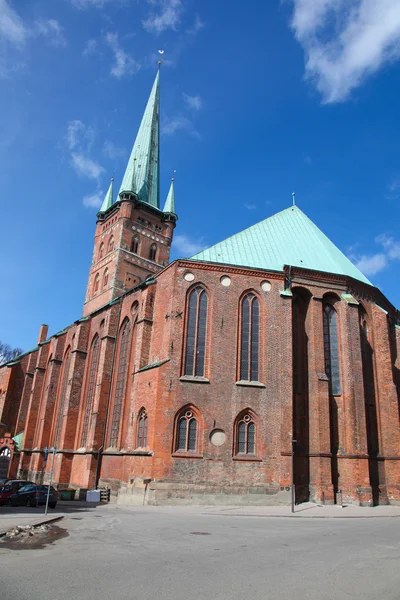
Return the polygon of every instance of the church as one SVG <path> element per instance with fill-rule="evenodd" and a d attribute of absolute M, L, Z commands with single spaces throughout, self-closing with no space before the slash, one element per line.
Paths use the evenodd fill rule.
<path fill-rule="evenodd" d="M 160 204 L 159 74 L 158 70 L 119 191 L 112 182 L 97 216 L 93 251 L 82 316 L 49 338 L 45 324 L 40 329 L 37 346 L 0 368 L 0 475 L 47 482 L 51 474 L 55 487 L 76 489 L 76 498 L 97 487 L 109 487 L 113 501 L 135 504 L 290 504 L 293 485 L 296 502 L 311 501 L 333 504 L 340 495 L 345 502 L 366 506 L 400 503 L 400 314 L 388 300 L 295 204 L 188 259 L 168 261 L 177 219 L 173 180 L 165 203 Z"/>

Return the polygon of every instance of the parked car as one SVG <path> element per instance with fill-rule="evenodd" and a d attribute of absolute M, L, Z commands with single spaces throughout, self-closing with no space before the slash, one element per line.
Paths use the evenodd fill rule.
<path fill-rule="evenodd" d="M 16 493 L 19 489 L 29 484 L 33 485 L 33 482 L 25 480 L 7 480 L 5 484 L 0 485 L 0 505 L 7 504 L 8 499 L 11 495 Z"/>
<path fill-rule="evenodd" d="M 15 493 L 10 496 L 7 501 L 7 504 L 11 506 L 21 506 L 34 507 L 46 504 L 46 500 L 48 491 L 48 486 L 42 485 L 29 484 L 21 488 Z M 49 502 L 49 507 L 53 509 L 55 508 L 59 497 L 57 491 L 52 487 L 50 487 Z"/>

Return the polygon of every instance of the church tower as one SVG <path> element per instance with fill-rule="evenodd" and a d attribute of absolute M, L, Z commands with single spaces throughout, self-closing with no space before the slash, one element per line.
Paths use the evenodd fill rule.
<path fill-rule="evenodd" d="M 93 256 L 89 276 L 84 305 L 83 316 L 87 315 L 116 298 L 129 289 L 134 287 L 159 271 L 168 264 L 174 228 L 178 217 L 175 212 L 174 193 L 174 184 L 173 179 L 163 211 L 160 209 L 159 128 L 159 115 L 160 97 L 159 86 L 160 70 L 158 70 L 117 197 L 114 202 L 113 179 L 97 217 Z"/>

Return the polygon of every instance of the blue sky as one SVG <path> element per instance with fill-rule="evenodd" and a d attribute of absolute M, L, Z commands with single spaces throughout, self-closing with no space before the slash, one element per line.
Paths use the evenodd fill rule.
<path fill-rule="evenodd" d="M 165 198 L 172 173 L 176 169 L 176 202 L 179 216 L 172 257 L 188 256 L 290 205 L 293 189 L 299 206 L 361 269 L 395 306 L 400 307 L 400 245 L 399 218 L 400 184 L 398 99 L 400 95 L 400 0 L 248 0 L 245 5 L 237 0 L 21 0 L 0 0 L 0 160 L 2 176 L 2 293 L 0 297 L 0 340 L 27 350 L 35 345 L 40 323 L 48 323 L 52 334 L 80 317 L 91 258 L 96 211 L 113 175 L 119 184 L 155 75 L 159 49 L 164 49 L 161 85 L 161 191 Z"/>

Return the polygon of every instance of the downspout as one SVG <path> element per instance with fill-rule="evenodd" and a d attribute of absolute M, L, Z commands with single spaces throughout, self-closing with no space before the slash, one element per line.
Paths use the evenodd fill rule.
<path fill-rule="evenodd" d="M 119 324 L 122 307 L 122 301 L 125 295 L 120 297 L 118 314 L 116 328 L 115 339 L 112 356 L 110 374 L 110 378 L 108 394 L 107 399 L 106 411 L 104 421 L 104 426 L 101 446 L 100 447 L 97 452 L 97 464 L 96 471 L 95 484 L 94 488 L 97 489 L 100 477 L 100 474 L 106 436 L 111 396 L 113 377 L 114 366 L 116 353 L 117 342 L 118 340 Z"/>

